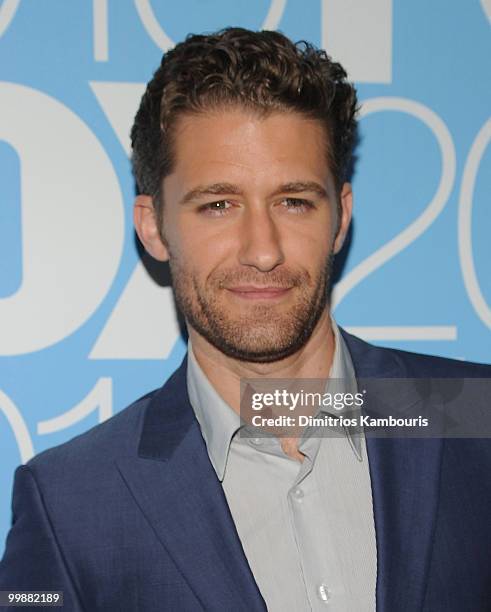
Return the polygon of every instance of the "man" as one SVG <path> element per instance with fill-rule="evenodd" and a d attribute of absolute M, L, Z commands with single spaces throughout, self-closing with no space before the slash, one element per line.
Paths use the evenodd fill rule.
<path fill-rule="evenodd" d="M 374 347 L 340 330 L 329 314 L 328 293 L 333 257 L 342 247 L 351 220 L 352 194 L 347 178 L 355 127 L 356 95 L 341 66 L 308 44 L 296 46 L 279 33 L 230 29 L 207 36 L 192 36 L 165 55 L 142 100 L 132 132 L 134 169 L 140 193 L 135 202 L 135 228 L 145 249 L 157 260 L 169 261 L 176 300 L 186 320 L 190 343 L 187 358 L 166 384 L 101 425 L 59 447 L 42 453 L 17 470 L 13 498 L 13 523 L 0 569 L 0 590 L 63 590 L 66 610 L 217 610 L 281 610 L 478 611 L 491 609 L 490 445 L 486 440 L 365 438 L 344 427 L 335 438 L 307 435 L 250 437 L 251 426 L 239 418 L 242 379 L 329 379 L 342 392 L 356 392 L 362 378 L 419 379 L 427 377 L 490 378 L 490 368 Z M 392 388 L 391 400 L 403 407 L 424 404 L 417 384 Z"/>

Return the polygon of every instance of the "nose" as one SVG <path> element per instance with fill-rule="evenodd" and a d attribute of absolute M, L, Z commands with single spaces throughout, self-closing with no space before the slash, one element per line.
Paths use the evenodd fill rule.
<path fill-rule="evenodd" d="M 241 247 L 239 253 L 239 262 L 243 265 L 251 266 L 262 272 L 267 272 L 272 270 L 277 266 L 284 263 L 284 255 L 281 244 L 280 234 L 271 213 L 267 208 L 258 206 L 253 208 L 251 207 L 243 217 L 243 222 L 240 229 L 240 237 Z"/>

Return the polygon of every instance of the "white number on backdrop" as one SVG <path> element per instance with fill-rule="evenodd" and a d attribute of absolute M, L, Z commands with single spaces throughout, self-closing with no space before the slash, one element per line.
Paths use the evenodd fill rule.
<path fill-rule="evenodd" d="M 48 434 L 64 430 L 81 421 L 93 412 L 98 412 L 98 422 L 101 423 L 112 416 L 112 379 L 103 377 L 98 379 L 95 385 L 83 400 L 73 407 L 64 413 L 56 417 L 38 423 L 37 430 L 37 434 Z"/>
<path fill-rule="evenodd" d="M 350 291 L 355 287 L 365 278 L 408 246 L 427 230 L 444 208 L 454 184 L 456 162 L 455 149 L 451 135 L 445 124 L 437 114 L 423 104 L 408 99 L 387 97 L 369 99 L 362 104 L 360 117 L 365 117 L 375 112 L 392 111 L 406 113 L 416 118 L 426 125 L 434 135 L 441 151 L 442 169 L 439 185 L 432 199 L 422 213 L 408 226 L 396 236 L 357 265 L 347 274 L 340 281 L 335 287 L 333 293 L 333 308 L 337 307 Z M 377 336 L 383 336 L 383 328 L 366 328 L 367 334 L 362 327 L 350 329 L 366 338 L 376 339 L 372 331 L 380 332 Z M 399 338 L 402 336 L 409 340 L 411 328 L 389 328 L 389 337 Z M 454 332 L 453 328 L 433 329 L 436 339 L 452 339 Z M 416 336 L 423 330 L 425 337 L 431 336 L 432 328 L 415 328 Z"/>
<path fill-rule="evenodd" d="M 9 26 L 13 19 L 20 4 L 20 0 L 4 0 L 3 4 L 0 7 L 0 37 L 2 36 Z"/>
<path fill-rule="evenodd" d="M 93 46 L 94 60 L 100 62 L 105 62 L 109 60 L 109 53 L 108 0 L 93 0 Z M 174 43 L 164 30 L 156 17 L 149 0 L 134 0 L 136 10 L 141 21 L 146 31 L 155 44 L 163 51 L 167 51 L 174 46 Z M 263 29 L 275 30 L 279 25 L 285 9 L 287 0 L 271 0 L 268 12 L 261 27 Z M 21 0 L 5 0 L 9 2 L 17 3 Z M 0 36 L 1 34 L 1 21 L 0 19 Z"/>
<path fill-rule="evenodd" d="M 163 29 L 155 15 L 150 0 L 134 0 L 135 6 L 141 21 L 150 37 L 159 48 L 163 51 L 167 51 L 174 46 L 174 42 Z M 278 26 L 281 20 L 286 4 L 286 0 L 271 0 L 269 10 L 261 27 L 261 29 L 275 30 Z"/>
<path fill-rule="evenodd" d="M 491 0 L 480 0 L 482 8 L 486 15 L 490 23 L 491 23 Z"/>
<path fill-rule="evenodd" d="M 124 209 L 118 180 L 111 163 L 100 142 L 82 120 L 59 101 L 34 89 L 11 83 L 0 83 L 0 138 L 12 146 L 20 158 L 22 203 L 21 208 L 22 230 L 22 283 L 17 292 L 0 300 L 0 355 L 18 355 L 42 349 L 64 339 L 84 323 L 96 310 L 108 292 L 118 268 L 122 251 L 124 232 Z"/>
<path fill-rule="evenodd" d="M 460 195 L 459 210 L 458 233 L 459 254 L 464 282 L 469 298 L 477 314 L 487 327 L 491 329 L 491 308 L 487 303 L 481 291 L 475 268 L 472 250 L 472 213 L 473 195 L 478 169 L 485 151 L 491 139 L 491 119 L 489 119 L 480 130 L 475 139 L 470 150 L 464 169 Z"/>
<path fill-rule="evenodd" d="M 41 435 L 58 432 L 77 424 L 92 413 L 97 412 L 99 424 L 112 416 L 113 409 L 112 388 L 112 379 L 103 377 L 98 379 L 94 386 L 82 401 L 61 415 L 38 423 L 36 432 Z M 26 464 L 34 455 L 34 449 L 30 433 L 19 409 L 6 393 L 0 390 L 0 412 L 4 414 L 13 432 L 19 451 L 21 462 Z"/>
<path fill-rule="evenodd" d="M 24 463 L 31 459 L 34 454 L 34 450 L 30 434 L 25 422 L 18 408 L 17 407 L 7 394 L 0 390 L 0 412 L 3 412 L 11 428 L 17 443 L 21 460 Z"/>

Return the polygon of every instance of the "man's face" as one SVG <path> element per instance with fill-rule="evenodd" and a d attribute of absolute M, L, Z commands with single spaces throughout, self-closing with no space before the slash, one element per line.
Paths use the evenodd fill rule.
<path fill-rule="evenodd" d="M 237 359 L 255 362 L 275 361 L 295 352 L 305 344 L 326 308 L 332 256 L 341 246 L 349 221 L 351 191 L 346 184 L 341 199 L 343 215 L 339 218 L 334 180 L 327 166 L 325 136 L 321 123 L 294 113 L 275 113 L 263 119 L 242 109 L 181 117 L 175 129 L 174 171 L 163 180 L 164 215 L 162 232 L 166 242 L 156 255 L 161 259 L 169 258 L 176 300 L 189 325 L 220 351 Z"/>

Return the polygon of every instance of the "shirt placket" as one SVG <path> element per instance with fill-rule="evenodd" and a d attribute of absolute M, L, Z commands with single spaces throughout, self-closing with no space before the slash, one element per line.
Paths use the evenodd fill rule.
<path fill-rule="evenodd" d="M 329 563 L 329 555 L 332 555 L 334 548 L 329 536 L 329 528 L 326 528 L 328 519 L 327 512 L 323 513 L 313 474 L 315 467 L 315 459 L 321 440 L 314 437 L 301 447 L 306 456 L 288 493 L 288 500 L 290 511 L 290 517 L 301 566 L 307 599 L 311 610 L 322 612 L 326 612 L 334 607 L 339 611 L 339 603 L 342 599 L 342 581 L 333 567 L 333 563 Z M 318 522 L 323 520 L 327 521 L 321 528 L 317 529 Z"/>

